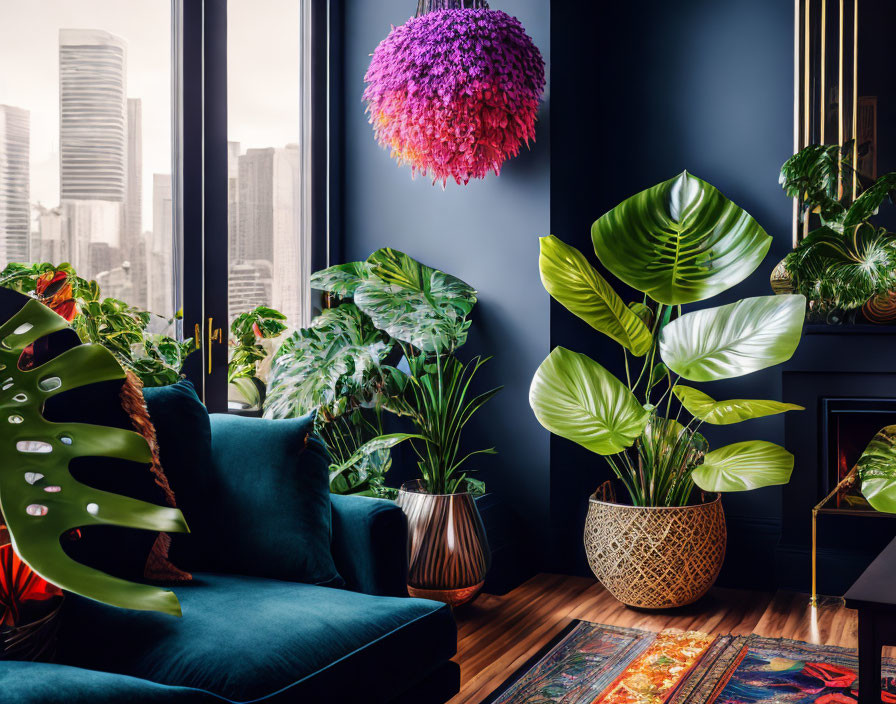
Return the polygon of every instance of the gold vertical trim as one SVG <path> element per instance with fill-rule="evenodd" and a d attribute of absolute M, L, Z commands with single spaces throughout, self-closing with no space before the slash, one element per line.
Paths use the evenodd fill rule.
<path fill-rule="evenodd" d="M 820 144 L 825 144 L 826 110 L 826 13 L 827 0 L 821 0 L 820 39 L 820 95 L 819 100 L 820 110 L 819 114 Z"/>
<path fill-rule="evenodd" d="M 853 17 L 853 99 L 852 126 L 853 151 L 852 166 L 852 199 L 855 200 L 857 193 L 857 169 L 858 165 L 857 160 L 858 136 L 857 131 L 858 95 L 858 23 L 859 19 L 858 10 L 858 0 L 854 0 Z"/>
<path fill-rule="evenodd" d="M 844 25 L 845 21 L 844 0 L 840 0 L 839 5 L 839 32 L 838 45 L 839 67 L 838 90 L 838 145 L 842 146 L 844 142 L 844 88 L 843 84 L 844 80 L 844 35 L 845 29 Z M 842 162 L 838 157 L 838 198 L 843 196 L 843 181 Z"/>
<path fill-rule="evenodd" d="M 800 14 L 801 0 L 794 0 L 794 101 L 793 150 L 794 154 L 800 150 L 800 118 L 801 114 L 800 105 L 801 86 L 800 75 Z M 792 230 L 792 244 L 795 249 L 798 243 L 798 208 L 797 199 L 793 199 Z"/>
<path fill-rule="evenodd" d="M 805 7 L 804 36 L 803 34 L 804 54 L 803 89 L 803 114 L 804 118 L 803 135 L 803 146 L 807 146 L 810 142 L 810 43 L 810 18 L 811 0 L 806 0 Z"/>

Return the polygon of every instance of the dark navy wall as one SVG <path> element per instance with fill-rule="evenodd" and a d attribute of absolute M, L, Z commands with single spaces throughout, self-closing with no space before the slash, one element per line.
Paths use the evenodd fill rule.
<path fill-rule="evenodd" d="M 753 215 L 775 240 L 768 258 L 752 277 L 712 303 L 723 303 L 746 296 L 769 294 L 768 274 L 791 246 L 791 205 L 776 183 L 779 166 L 792 152 L 793 96 L 793 4 L 779 0 L 639 0 L 635 2 L 552 3 L 552 107 L 551 223 L 553 234 L 578 247 L 594 261 L 589 232 L 590 223 L 621 200 L 685 169 L 711 183 Z M 600 458 L 564 440 L 551 439 L 551 507 L 556 567 L 565 570 L 586 571 L 581 539 L 587 496 L 609 474 Z M 729 521 L 729 582 L 770 582 L 781 504 L 781 490 L 774 488 L 726 496 L 724 502 Z M 609 367 L 618 362 L 619 348 L 552 303 L 551 343 L 588 353 Z M 780 398 L 781 370 L 770 370 L 741 379 L 701 386 L 714 397 Z M 783 443 L 783 422 L 771 417 L 707 434 L 714 447 L 752 437 Z M 747 569 L 730 573 L 736 564 Z"/>
<path fill-rule="evenodd" d="M 342 245 L 345 259 L 360 259 L 382 246 L 395 247 L 424 262 L 462 278 L 479 290 L 479 300 L 469 341 L 461 351 L 463 359 L 477 353 L 494 357 L 482 371 L 482 384 L 504 384 L 504 391 L 480 411 L 470 435 L 471 444 L 496 445 L 499 455 L 478 459 L 470 465 L 479 468 L 488 485 L 510 510 L 510 523 L 500 528 L 517 536 L 530 527 L 533 539 L 546 543 L 549 505 L 549 438 L 528 409 L 527 394 L 532 372 L 549 352 L 549 300 L 538 279 L 537 237 L 549 233 L 550 164 L 549 97 L 546 93 L 533 148 L 505 165 L 500 177 L 492 176 L 464 187 L 449 184 L 445 190 L 420 177 L 412 181 L 408 167 L 399 168 L 375 142 L 362 105 L 363 79 L 372 52 L 393 26 L 407 22 L 417 3 L 411 0 L 346 0 L 343 11 L 342 162 Z M 546 58 L 550 56 L 550 7 L 546 0 L 508 0 L 492 5 L 518 17 Z M 528 550 L 526 555 L 534 570 L 539 550 Z M 400 452 L 397 464 L 412 464 Z M 393 480 L 403 471 L 396 467 Z"/>
<path fill-rule="evenodd" d="M 344 259 L 360 258 L 387 244 L 471 282 L 480 292 L 480 304 L 467 351 L 493 355 L 488 380 L 508 387 L 482 414 L 474 434 L 497 445 L 501 454 L 479 464 L 490 487 L 513 509 L 516 529 L 529 531 L 541 549 L 529 552 L 532 569 L 548 567 L 569 572 L 586 572 L 581 536 L 587 497 L 607 474 L 602 459 L 562 439 L 548 437 L 533 418 L 526 399 L 531 375 L 553 345 L 562 344 L 613 366 L 619 350 L 546 297 L 537 272 L 537 237 L 551 232 L 593 257 L 589 234 L 591 222 L 622 199 L 686 169 L 712 183 L 751 213 L 775 239 L 772 250 L 758 273 L 713 303 L 769 293 L 768 274 L 791 246 L 791 204 L 776 185 L 779 166 L 792 152 L 793 84 L 793 4 L 779 0 L 648 0 L 593 3 L 539 0 L 503 0 L 490 3 L 519 17 L 549 62 L 550 81 L 533 150 L 508 163 L 500 177 L 442 191 L 423 180 L 414 181 L 375 144 L 360 100 L 368 57 L 393 24 L 405 22 L 416 4 L 407 0 L 345 0 L 341 31 L 343 68 L 338 141 L 342 152 L 338 220 Z M 728 583 L 771 584 L 781 511 L 781 491 L 775 488 L 724 497 L 730 527 Z M 781 397 L 781 370 L 774 369 L 742 379 L 705 385 L 706 391 L 719 397 Z M 709 436 L 715 446 L 753 437 L 784 442 L 784 423 L 773 417 L 735 426 Z"/>

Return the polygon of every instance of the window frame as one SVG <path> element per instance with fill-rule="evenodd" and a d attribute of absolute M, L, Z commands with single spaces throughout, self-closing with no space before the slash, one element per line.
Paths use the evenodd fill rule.
<path fill-rule="evenodd" d="M 173 161 L 175 204 L 175 248 L 174 259 L 176 308 L 184 311 L 178 334 L 197 337 L 199 349 L 188 358 L 184 371 L 210 412 L 227 412 L 228 318 L 227 19 L 227 0 L 172 0 L 173 32 Z M 328 266 L 330 255 L 330 197 L 332 177 L 329 138 L 332 116 L 329 110 L 331 0 L 300 0 L 302 18 L 298 30 L 303 33 L 302 93 L 308 103 L 304 110 L 301 136 L 308 148 L 302 149 L 303 185 L 301 196 L 303 231 L 308 233 L 302 244 L 302 277 L 309 278 L 311 271 Z M 289 321 L 299 327 L 308 324 L 313 306 L 310 287 L 304 305 L 304 321 Z"/>

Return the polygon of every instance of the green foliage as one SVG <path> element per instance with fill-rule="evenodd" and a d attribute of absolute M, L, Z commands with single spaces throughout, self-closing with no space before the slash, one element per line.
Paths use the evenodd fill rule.
<path fill-rule="evenodd" d="M 163 334 L 150 332 L 153 322 L 163 322 L 168 326 L 172 322 L 113 298 L 103 298 L 96 282 L 86 280 L 78 276 L 70 264 L 41 263 L 32 265 L 10 263 L 0 274 L 0 286 L 35 297 L 71 321 L 71 325 L 83 342 L 100 344 L 111 352 L 122 367 L 136 373 L 145 387 L 164 386 L 178 381 L 186 357 L 196 349 L 196 344 L 191 337 L 181 341 Z"/>
<path fill-rule="evenodd" d="M 407 416 L 417 432 L 413 435 L 411 444 L 419 459 L 418 465 L 425 486 L 431 494 L 448 494 L 468 490 L 467 475 L 460 473 L 461 467 L 476 454 L 495 454 L 494 448 L 476 450 L 461 456 L 461 438 L 463 430 L 474 414 L 503 387 L 498 387 L 477 395 L 471 395 L 470 386 L 476 373 L 489 358 L 475 357 L 464 365 L 452 355 L 429 356 L 408 351 L 406 356 L 410 371 L 406 392 L 398 400 L 402 414 Z"/>
<path fill-rule="evenodd" d="M 251 408 L 260 408 L 263 401 L 262 392 L 264 388 L 258 376 L 258 364 L 270 354 L 261 341 L 275 339 L 281 335 L 287 328 L 285 315 L 274 309 L 266 306 L 259 306 L 252 310 L 239 315 L 231 322 L 230 355 L 228 367 L 228 384 L 234 386 Z"/>
<path fill-rule="evenodd" d="M 459 279 L 424 265 L 395 250 L 384 248 L 373 253 L 366 261 L 337 265 L 312 275 L 311 284 L 343 302 L 322 312 L 307 329 L 297 331 L 283 342 L 273 360 L 264 412 L 266 417 L 293 417 L 317 410 L 316 427 L 331 451 L 331 492 L 383 495 L 383 476 L 391 464 L 390 449 L 400 442 L 411 441 L 420 459 L 421 474 L 431 491 L 481 489 L 481 483 L 457 472 L 466 458 L 458 460 L 461 432 L 474 411 L 495 392 L 468 400 L 470 381 L 482 362 L 478 358 L 464 366 L 453 355 L 465 341 L 470 322 L 467 318 L 477 300 L 474 289 Z M 382 411 L 401 416 L 415 427 L 416 432 L 383 434 Z M 410 367 L 407 374 L 386 362 L 401 351 Z"/>
<path fill-rule="evenodd" d="M 546 289 L 563 305 L 623 346 L 624 383 L 595 361 L 563 348 L 555 348 L 533 377 L 529 399 L 536 417 L 547 429 L 604 456 L 636 506 L 685 506 L 695 486 L 714 491 L 744 490 L 786 481 L 793 459 L 783 448 L 759 441 L 732 445 L 711 453 L 699 430 L 704 422 L 727 424 L 799 407 L 772 401 L 716 401 L 693 388 L 677 385 L 680 378 L 703 381 L 741 376 L 788 360 L 795 350 L 801 336 L 805 299 L 800 295 L 750 298 L 732 304 L 683 313 L 681 304 L 707 299 L 742 281 L 762 262 L 771 240 L 752 218 L 712 186 L 685 173 L 624 201 L 594 223 L 591 236 L 599 260 L 610 272 L 645 295 L 643 301 L 621 306 L 621 300 L 581 254 L 553 237 L 541 238 L 540 271 Z M 639 358 L 640 370 L 632 369 L 630 352 Z M 680 407 L 672 408 L 675 397 L 683 401 Z M 759 460 L 770 462 L 764 470 Z"/>
<path fill-rule="evenodd" d="M 708 395 L 697 389 L 680 384 L 673 387 L 672 391 L 687 411 L 700 420 L 707 423 L 718 425 L 727 425 L 741 422 L 747 420 L 779 414 L 791 410 L 806 410 L 795 404 L 786 403 L 770 400 L 736 399 L 724 401 L 716 401 Z"/>
<path fill-rule="evenodd" d="M 42 416 L 45 399 L 69 389 L 125 377 L 121 367 L 106 348 L 92 343 L 73 348 L 35 369 L 22 370 L 18 364 L 23 351 L 37 339 L 68 326 L 64 319 L 34 299 L 0 327 L 0 364 L 7 379 L 0 394 L 0 407 L 3 411 L 0 433 L 7 460 L 0 468 L 0 506 L 17 553 L 40 576 L 59 587 L 108 604 L 131 609 L 154 610 L 180 616 L 180 605 L 171 591 L 125 581 L 75 562 L 63 552 L 60 536 L 73 528 L 91 525 L 113 525 L 157 531 L 186 532 L 188 528 L 180 511 L 99 490 L 78 481 L 69 473 L 69 462 L 78 457 L 111 457 L 146 463 L 152 461 L 149 448 L 142 435 L 121 429 L 77 423 L 51 423 Z"/>
<path fill-rule="evenodd" d="M 653 300 L 664 304 L 675 305 L 704 300 L 724 291 L 743 280 L 758 267 L 770 247 L 771 239 L 753 218 L 710 185 L 686 172 L 627 199 L 598 219 L 592 226 L 592 239 L 598 258 L 607 269 L 626 284 L 649 295 Z"/>
<path fill-rule="evenodd" d="M 896 234 L 874 226 L 870 220 L 896 188 L 896 172 L 887 174 L 868 185 L 853 169 L 850 161 L 851 147 L 850 143 L 841 147 L 834 145 L 809 145 L 789 159 L 782 167 L 779 180 L 786 194 L 798 200 L 802 221 L 813 213 L 818 215 L 820 226 L 809 233 L 785 259 L 784 263 L 796 290 L 808 298 L 813 313 L 822 316 L 833 310 L 854 310 L 874 296 L 896 290 Z M 860 194 L 853 201 L 851 184 L 854 177 Z M 841 178 L 845 186 L 839 194 Z"/>
<path fill-rule="evenodd" d="M 861 482 L 861 491 L 872 507 L 881 512 L 896 513 L 896 424 L 882 428 L 871 440 L 857 463 L 857 472 Z"/>

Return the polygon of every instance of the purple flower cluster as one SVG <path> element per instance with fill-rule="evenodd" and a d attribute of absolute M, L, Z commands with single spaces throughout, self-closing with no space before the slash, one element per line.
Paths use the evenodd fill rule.
<path fill-rule="evenodd" d="M 518 155 L 521 144 L 535 139 L 534 125 L 545 82 L 543 58 L 518 20 L 501 11 L 483 9 L 449 9 L 427 13 L 393 29 L 376 49 L 365 77 L 367 86 L 363 95 L 376 138 L 400 164 L 410 164 L 413 174 L 422 173 L 445 184 L 449 178 L 465 185 L 472 178 L 483 178 L 490 170 L 498 174 L 505 159 Z"/>

